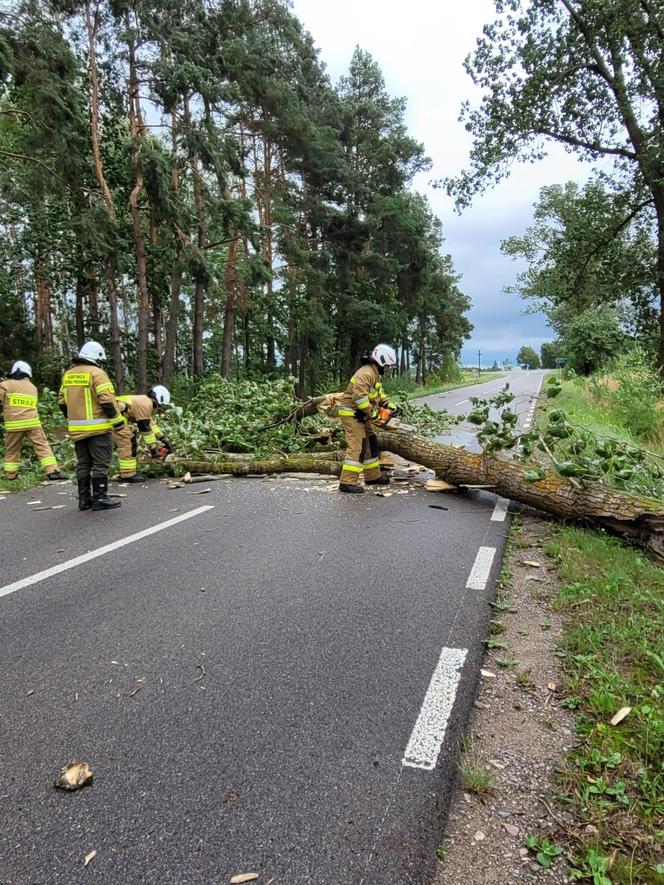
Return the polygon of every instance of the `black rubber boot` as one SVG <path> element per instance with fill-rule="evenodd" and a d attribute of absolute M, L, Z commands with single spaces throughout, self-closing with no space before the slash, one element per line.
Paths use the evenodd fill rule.
<path fill-rule="evenodd" d="M 107 494 L 108 482 L 106 478 L 93 477 L 92 482 L 93 495 L 92 504 L 92 510 L 97 511 L 117 508 L 121 506 L 121 502 L 110 499 Z"/>
<path fill-rule="evenodd" d="M 55 471 L 46 475 L 46 479 L 49 481 L 66 481 L 68 478 L 59 471 Z"/>
<path fill-rule="evenodd" d="M 355 485 L 340 483 L 338 489 L 340 492 L 344 492 L 353 494 L 357 494 L 364 493 L 364 488 L 359 485 Z"/>
<path fill-rule="evenodd" d="M 370 480 L 365 480 L 365 485 L 379 485 L 384 486 L 390 484 L 390 478 L 387 474 L 383 473 L 381 476 L 376 479 Z"/>
<path fill-rule="evenodd" d="M 91 483 L 90 477 L 86 477 L 84 478 L 78 478 L 77 482 L 78 486 L 78 493 L 79 499 L 78 506 L 80 511 L 89 510 L 92 505 Z"/>
<path fill-rule="evenodd" d="M 145 483 L 149 477 L 139 474 L 135 474 L 129 477 L 120 477 L 120 482 L 124 482 L 134 484 L 141 483 Z"/>

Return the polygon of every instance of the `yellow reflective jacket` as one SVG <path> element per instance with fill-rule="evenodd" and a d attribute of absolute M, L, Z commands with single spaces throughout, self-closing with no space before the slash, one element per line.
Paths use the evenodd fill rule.
<path fill-rule="evenodd" d="M 369 363 L 360 367 L 351 378 L 347 387 L 339 401 L 338 416 L 353 416 L 357 409 L 370 415 L 373 410 L 379 406 L 390 405 L 382 387 L 380 372 L 374 363 Z"/>
<path fill-rule="evenodd" d="M 128 421 L 136 423 L 145 443 L 149 446 L 155 445 L 157 436 L 161 436 L 161 431 L 153 420 L 154 408 L 154 401 L 148 395 L 135 394 L 118 396 L 118 404 L 122 414 Z"/>
<path fill-rule="evenodd" d="M 124 423 L 124 419 L 119 412 L 113 385 L 105 371 L 99 367 L 89 364 L 75 364 L 64 373 L 59 394 L 59 402 L 67 406 L 68 433 L 72 439 L 79 440 L 108 432 Z M 102 404 L 113 404 L 114 416 L 110 418 L 102 408 Z"/>
<path fill-rule="evenodd" d="M 3 408 L 5 432 L 20 431 L 40 427 L 41 423 L 37 412 L 38 394 L 37 388 L 28 378 L 18 380 L 10 379 L 0 382 L 0 402 Z"/>

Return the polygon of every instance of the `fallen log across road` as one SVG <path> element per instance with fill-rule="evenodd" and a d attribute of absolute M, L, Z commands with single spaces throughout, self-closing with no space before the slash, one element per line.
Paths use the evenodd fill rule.
<path fill-rule="evenodd" d="M 475 454 L 463 448 L 434 442 L 412 434 L 382 431 L 378 433 L 379 450 L 390 452 L 434 470 L 437 476 L 454 485 L 482 485 L 490 487 L 501 496 L 547 512 L 562 520 L 587 522 L 642 545 L 654 559 L 664 564 L 664 504 L 660 501 L 625 492 L 595 481 L 566 478 L 551 470 L 538 482 L 527 482 L 523 475 L 535 465 L 514 460 L 502 454 Z M 325 452 L 267 456 L 256 460 L 243 462 L 217 459 L 208 461 L 178 460 L 172 462 L 179 472 L 227 473 L 235 475 L 262 474 L 288 472 L 309 472 L 338 476 L 343 453 Z"/>

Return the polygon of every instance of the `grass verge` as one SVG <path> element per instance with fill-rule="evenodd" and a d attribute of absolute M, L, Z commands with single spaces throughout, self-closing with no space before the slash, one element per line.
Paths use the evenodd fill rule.
<path fill-rule="evenodd" d="M 40 469 L 23 469 L 15 480 L 9 481 L 0 477 L 0 494 L 4 494 L 9 493 L 26 490 L 40 484 L 44 479 L 44 475 Z"/>
<path fill-rule="evenodd" d="M 483 373 L 480 378 L 474 373 L 464 373 L 462 381 L 440 384 L 429 384 L 424 387 L 415 385 L 412 379 L 388 379 L 385 386 L 390 395 L 404 399 L 411 400 L 419 398 L 488 382 L 505 376 L 505 372 L 491 372 Z"/>
<path fill-rule="evenodd" d="M 579 741 L 562 771 L 561 797 L 583 824 L 574 845 L 573 878 L 600 884 L 664 883 L 664 782 L 664 573 L 637 551 L 604 534 L 567 526 L 558 526 L 545 550 L 556 559 L 561 581 L 553 606 L 569 615 L 560 653 L 564 657 L 568 694 L 564 704 L 576 711 Z"/>

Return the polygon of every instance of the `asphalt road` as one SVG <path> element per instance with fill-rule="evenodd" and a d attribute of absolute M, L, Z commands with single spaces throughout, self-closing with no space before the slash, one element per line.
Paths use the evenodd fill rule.
<path fill-rule="evenodd" d="M 474 407 L 469 400 L 474 397 L 489 399 L 497 394 L 508 384 L 511 392 L 515 398 L 509 407 L 519 415 L 518 425 L 520 429 L 530 429 L 536 402 L 536 396 L 540 389 L 547 372 L 542 370 L 536 371 L 515 370 L 491 381 L 422 398 L 415 402 L 428 404 L 431 408 L 437 411 L 444 409 L 455 415 L 468 415 Z M 475 437 L 476 427 L 467 421 L 450 428 L 449 432 L 439 437 L 440 441 L 463 445 L 471 451 L 481 451 Z M 489 416 L 494 419 L 497 417 L 497 411 L 492 409 Z"/>
<path fill-rule="evenodd" d="M 395 482 L 392 495 L 341 496 L 328 480 L 250 478 L 210 483 L 210 492 L 199 496 L 200 487 L 169 490 L 155 482 L 115 490 L 127 495 L 119 512 L 78 513 L 72 487 L 44 487 L 0 500 L 3 531 L 0 549 L 0 882 L 4 885 L 74 885 L 78 882 L 219 884 L 239 873 L 256 871 L 259 885 L 419 885 L 430 881 L 455 772 L 456 751 L 474 695 L 507 524 L 501 504 L 491 495 L 442 496 Z M 62 793 L 51 784 L 60 767 L 73 759 L 88 761 L 94 772 L 94 783 L 75 793 Z M 97 856 L 84 868 L 84 857 L 94 850 Z"/>

